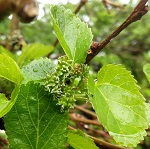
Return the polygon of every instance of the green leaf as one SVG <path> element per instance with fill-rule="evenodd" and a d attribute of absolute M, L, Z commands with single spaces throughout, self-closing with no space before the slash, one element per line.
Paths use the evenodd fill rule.
<path fill-rule="evenodd" d="M 148 122 L 149 128 L 150 126 L 150 103 L 146 103 L 146 109 Z"/>
<path fill-rule="evenodd" d="M 64 113 L 60 113 L 58 107 L 54 101 L 53 101 L 51 96 L 46 94 L 45 89 L 46 88 L 42 87 L 38 84 L 34 84 L 33 82 L 30 82 L 25 85 L 21 86 L 17 101 L 11 110 L 6 116 L 4 119 L 6 131 L 10 145 L 10 149 L 22 149 L 20 148 L 27 149 L 64 149 L 64 144 L 65 144 L 67 140 L 68 116 L 68 112 Z"/>
<path fill-rule="evenodd" d="M 69 131 L 68 134 L 68 143 L 73 147 L 75 148 L 73 149 L 99 149 L 95 144 L 91 138 L 90 138 L 85 134 L 81 131 Z"/>
<path fill-rule="evenodd" d="M 0 77 L 2 77 L 17 84 L 21 83 L 21 82 L 23 79 L 23 77 L 20 70 L 18 66 L 14 60 L 8 56 L 4 54 L 0 54 L 0 69 L 1 67 L 0 72 Z"/>
<path fill-rule="evenodd" d="M 121 145 L 129 147 L 132 146 L 137 146 L 135 145 L 141 141 L 146 134 L 145 128 L 146 129 L 148 128 L 146 112 L 146 108 L 144 98 L 139 91 L 139 87 L 136 84 L 136 82 L 130 72 L 128 71 L 120 65 L 116 65 L 110 64 L 112 65 L 106 65 L 102 67 L 98 74 L 98 80 L 94 88 L 94 96 L 91 100 L 91 101 L 100 121 L 108 131 L 113 137 L 117 143 L 118 142 Z"/>
<path fill-rule="evenodd" d="M 91 95 L 94 95 L 94 91 L 95 85 L 94 80 L 92 75 L 89 75 L 88 82 L 88 90 Z"/>
<path fill-rule="evenodd" d="M 15 56 L 9 51 L 10 50 L 3 48 L 5 47 L 0 46 L 0 54 L 5 54 L 12 58 Z"/>
<path fill-rule="evenodd" d="M 61 5 L 61 7 L 56 5 L 51 7 L 51 15 L 55 32 L 60 43 L 69 59 L 71 59 L 75 62 L 73 63 L 84 63 L 87 55 L 87 51 L 91 45 L 93 36 L 92 37 L 91 29 L 88 28 L 87 24 L 84 23 L 78 18 L 69 10 L 67 10 L 63 7 Z"/>
<path fill-rule="evenodd" d="M 150 64 L 146 64 L 145 66 L 144 64 L 143 70 L 149 82 L 150 82 Z"/>
<path fill-rule="evenodd" d="M 0 94 L 0 119 L 2 117 L 9 112 L 15 103 L 18 95 L 19 90 L 19 86 L 17 86 L 13 91 L 11 95 L 11 99 L 10 97 L 11 100 L 8 100 L 5 96 L 4 94 Z"/>
<path fill-rule="evenodd" d="M 24 78 L 24 83 L 26 83 L 30 81 L 37 81 L 45 79 L 47 76 L 54 72 L 55 65 L 54 64 L 50 59 L 46 58 L 42 59 L 44 58 L 39 58 L 41 59 L 35 60 L 33 61 L 22 68 L 22 72 L 25 79 Z"/>
<path fill-rule="evenodd" d="M 54 47 L 52 46 L 48 46 L 40 44 L 30 44 L 32 45 L 27 45 L 23 47 L 22 52 L 22 53 L 19 58 L 18 61 L 18 65 L 21 66 L 25 65 L 28 61 L 40 58 L 41 57 L 45 56 L 51 52 L 53 51 Z"/>

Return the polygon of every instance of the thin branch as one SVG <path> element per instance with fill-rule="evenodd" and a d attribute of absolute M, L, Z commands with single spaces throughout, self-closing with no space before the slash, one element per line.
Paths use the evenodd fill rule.
<path fill-rule="evenodd" d="M 97 125 L 98 126 L 102 126 L 101 123 L 97 122 L 99 121 L 94 120 L 90 120 L 81 116 L 78 114 L 74 113 L 70 113 L 70 119 L 73 121 L 79 122 L 87 124 Z"/>
<path fill-rule="evenodd" d="M 109 0 L 102 0 L 103 3 L 107 10 L 109 5 L 115 8 L 117 8 L 124 9 L 125 7 L 125 5 L 122 5 L 115 2 L 113 2 Z"/>
<path fill-rule="evenodd" d="M 78 110 L 82 111 L 87 114 L 91 115 L 92 117 L 97 118 L 97 115 L 93 112 L 80 106 L 75 105 L 74 108 L 78 109 Z"/>
<path fill-rule="evenodd" d="M 86 4 L 87 0 L 81 0 L 78 6 L 74 11 L 74 12 L 76 15 L 85 4 Z"/>
<path fill-rule="evenodd" d="M 93 139 L 96 145 L 100 147 L 104 147 L 106 149 L 125 149 L 125 148 L 114 145 L 101 140 L 89 135 L 88 136 L 92 139 Z M 76 130 L 76 129 L 70 126 L 67 127 L 71 130 Z"/>
<path fill-rule="evenodd" d="M 92 128 L 94 127 L 89 126 L 85 128 L 86 127 L 83 127 L 87 130 L 88 130 L 94 134 L 94 135 L 97 134 L 101 136 L 106 140 L 109 141 L 110 139 L 111 138 L 112 138 L 108 133 L 102 130 L 97 130 Z M 93 136 L 93 135 L 92 134 L 92 136 Z"/>
<path fill-rule="evenodd" d="M 114 38 L 122 31 L 127 27 L 134 22 L 135 22 L 141 19 L 148 11 L 148 6 L 145 4 L 149 1 L 147 0 L 140 0 L 140 1 L 136 7 L 135 7 L 133 11 L 129 16 L 115 31 L 102 42 L 101 43 L 95 42 L 93 42 L 93 43 L 88 51 L 88 55 L 87 55 L 85 64 L 88 64 L 102 49 Z"/>
<path fill-rule="evenodd" d="M 95 144 L 96 144 L 100 147 L 105 147 L 105 149 L 125 149 L 125 148 L 117 146 L 118 145 L 114 145 L 103 141 L 92 136 L 89 137 L 94 140 Z"/>

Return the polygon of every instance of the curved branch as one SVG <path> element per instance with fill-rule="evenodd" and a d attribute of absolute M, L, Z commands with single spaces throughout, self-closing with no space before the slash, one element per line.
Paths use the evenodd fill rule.
<path fill-rule="evenodd" d="M 83 111 L 83 112 L 88 114 L 95 118 L 97 118 L 97 115 L 93 112 L 80 106 L 76 105 L 73 107 L 81 111 Z"/>
<path fill-rule="evenodd" d="M 74 113 L 71 113 L 70 115 L 70 119 L 73 121 L 79 122 L 87 124 L 97 125 L 98 126 L 102 126 L 102 124 L 95 120 L 90 120 L 86 118 L 82 117 L 78 117 L 80 116 Z"/>
<path fill-rule="evenodd" d="M 88 64 L 102 49 L 114 38 L 122 31 L 127 27 L 134 22 L 135 22 L 141 19 L 148 11 L 148 6 L 145 4 L 149 1 L 147 0 L 140 0 L 140 1 L 136 7 L 134 9 L 127 19 L 109 36 L 102 42 L 101 43 L 95 42 L 91 45 L 91 47 L 88 51 L 88 55 L 87 55 L 85 64 Z"/>

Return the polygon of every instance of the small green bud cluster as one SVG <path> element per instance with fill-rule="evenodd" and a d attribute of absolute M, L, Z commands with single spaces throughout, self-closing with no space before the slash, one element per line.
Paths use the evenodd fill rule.
<path fill-rule="evenodd" d="M 86 93 L 87 95 L 87 82 L 88 72 L 88 68 L 86 65 L 82 64 L 74 64 L 72 60 L 68 60 L 68 58 L 64 56 L 64 57 L 59 58 L 57 67 L 56 68 L 54 73 L 47 78 L 45 85 L 47 91 L 52 95 L 54 100 L 57 100 L 57 106 L 58 104 L 61 108 L 61 112 L 62 112 L 72 107 L 73 107 L 75 101 L 75 94 L 81 94 Z"/>

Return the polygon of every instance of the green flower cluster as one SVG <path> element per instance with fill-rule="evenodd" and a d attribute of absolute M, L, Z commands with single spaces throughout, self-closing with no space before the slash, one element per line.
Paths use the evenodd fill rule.
<path fill-rule="evenodd" d="M 87 94 L 87 86 L 88 70 L 88 66 L 87 66 L 83 64 L 74 64 L 72 60 L 68 60 L 68 58 L 64 56 L 65 57 L 60 57 L 58 61 L 58 64 L 55 70 L 47 79 L 45 85 L 47 91 L 52 95 L 54 100 L 57 100 L 57 106 L 58 104 L 61 108 L 61 112 L 62 112 L 70 108 L 71 107 L 73 107 L 75 101 L 75 95 L 78 94 Z"/>

